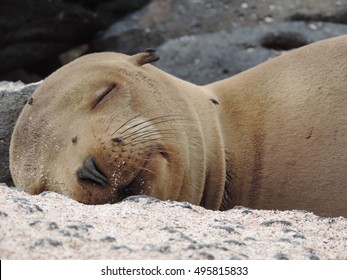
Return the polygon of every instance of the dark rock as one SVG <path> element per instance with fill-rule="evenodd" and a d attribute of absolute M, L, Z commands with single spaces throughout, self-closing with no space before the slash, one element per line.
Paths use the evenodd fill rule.
<path fill-rule="evenodd" d="M 246 237 L 245 236 L 244 241 L 257 241 L 255 238 L 251 237 Z"/>
<path fill-rule="evenodd" d="M 179 234 L 181 239 L 190 241 L 191 242 L 193 243 L 191 244 L 196 244 L 197 242 L 197 241 L 193 239 L 181 231 L 177 228 L 173 227 L 168 227 L 168 226 L 163 228 L 160 230 L 168 231 L 170 233 L 177 233 Z"/>
<path fill-rule="evenodd" d="M 309 249 L 309 253 L 308 258 L 311 260 L 320 260 L 320 259 L 316 254 L 313 249 Z"/>
<path fill-rule="evenodd" d="M 291 245 L 292 241 L 286 238 L 282 238 L 278 240 L 281 242 L 290 243 Z"/>
<path fill-rule="evenodd" d="M 0 217 L 8 217 L 8 214 L 4 212 L 0 211 Z"/>
<path fill-rule="evenodd" d="M 44 191 L 41 193 L 37 195 L 41 196 L 45 196 L 50 195 L 55 192 L 49 191 Z M 70 198 L 68 196 L 65 197 Z"/>
<path fill-rule="evenodd" d="M 313 212 L 308 212 L 310 211 L 295 209 L 297 210 L 292 210 L 293 212 L 298 213 L 306 214 L 310 214 Z"/>
<path fill-rule="evenodd" d="M 300 234 L 293 234 L 292 236 L 293 238 L 302 239 L 306 239 L 304 235 Z"/>
<path fill-rule="evenodd" d="M 331 22 L 336 23 L 347 24 L 347 10 L 342 10 L 340 11 L 339 11 L 335 14 L 331 15 L 317 14 L 307 15 L 299 13 L 295 14 L 290 17 L 292 21 L 293 20 L 298 21 L 298 20 L 307 21 L 312 21 Z"/>
<path fill-rule="evenodd" d="M 21 208 L 25 210 L 29 213 L 42 212 L 44 212 L 42 208 L 41 207 L 37 205 L 32 203 L 32 202 L 25 198 L 21 197 L 13 196 L 9 196 L 10 201 L 11 200 L 19 206 L 19 208 Z"/>
<path fill-rule="evenodd" d="M 232 226 L 224 225 L 220 226 L 213 226 L 213 228 L 226 230 L 229 234 L 232 233 L 239 234 Z"/>
<path fill-rule="evenodd" d="M 84 223 L 86 222 L 78 221 L 73 221 L 71 224 L 67 225 L 67 228 L 72 229 L 77 231 L 81 230 L 87 232 L 88 232 L 90 228 L 91 229 L 95 228 L 91 225 Z"/>
<path fill-rule="evenodd" d="M 229 77 L 252 67 L 280 54 L 285 51 L 313 42 L 335 36 L 347 34 L 347 25 L 328 23 L 312 23 L 308 24 L 303 22 L 282 22 L 274 24 L 265 24 L 254 27 L 245 27 L 239 28 L 230 33 L 223 32 L 194 36 L 187 36 L 169 41 L 158 48 L 158 53 L 162 59 L 156 63 L 156 66 L 178 77 L 199 84 L 205 84 Z"/>
<path fill-rule="evenodd" d="M 217 243 L 207 244 L 191 243 L 187 248 L 187 250 L 197 250 L 201 251 L 203 249 L 215 249 L 223 251 L 229 251 L 229 249 L 225 247 L 221 246 Z M 235 241 L 236 243 L 234 244 L 239 245 L 237 241 Z"/>
<path fill-rule="evenodd" d="M 253 208 L 252 210 L 251 208 L 240 205 L 236 205 L 238 206 L 235 206 L 231 209 L 239 210 L 248 211 L 252 212 Z"/>
<path fill-rule="evenodd" d="M 48 228 L 50 230 L 52 230 L 59 229 L 59 228 L 56 222 L 50 222 Z"/>
<path fill-rule="evenodd" d="M 210 260 L 214 260 L 215 259 L 214 255 L 210 254 L 212 253 L 204 252 L 199 253 L 199 255 L 204 259 Z"/>
<path fill-rule="evenodd" d="M 224 241 L 224 243 L 231 244 L 239 246 L 245 246 L 246 244 L 242 242 L 240 242 L 236 240 L 228 240 Z"/>
<path fill-rule="evenodd" d="M 150 244 L 146 244 L 143 248 L 143 250 L 148 251 L 152 251 L 159 252 L 163 254 L 167 254 L 171 252 L 171 247 L 169 245 L 159 246 L 161 245 Z"/>
<path fill-rule="evenodd" d="M 278 32 L 280 33 L 272 32 L 270 33 L 265 35 L 260 41 L 261 46 L 265 48 L 270 49 L 281 51 L 284 50 L 284 51 L 293 49 L 301 47 L 306 45 L 311 42 L 309 42 L 306 37 L 305 37 L 301 34 L 293 31 L 290 31 L 286 32 Z"/>
<path fill-rule="evenodd" d="M 170 208 L 179 208 L 188 209 L 194 212 L 198 212 L 194 209 L 193 210 L 192 204 L 188 202 L 184 201 L 185 202 L 169 201 L 165 201 L 164 203 Z"/>
<path fill-rule="evenodd" d="M 250 258 L 246 255 L 244 254 L 243 254 L 234 254 L 230 256 L 229 260 L 246 260 Z"/>
<path fill-rule="evenodd" d="M 278 260 L 288 260 L 289 259 L 287 255 L 283 253 L 277 253 L 274 258 Z"/>
<path fill-rule="evenodd" d="M 330 225 L 336 223 L 336 220 L 334 218 L 326 217 L 318 217 L 318 220 L 322 221 Z"/>
<path fill-rule="evenodd" d="M 22 109 L 29 98 L 38 85 L 39 84 L 33 84 L 25 85 L 19 82 L 18 83 L 4 82 L 0 82 L 0 150 L 1 157 L 0 166 L 0 182 L 4 182 L 9 185 L 13 185 L 10 173 L 9 166 L 9 153 L 10 141 L 14 126 L 17 119 Z"/>
<path fill-rule="evenodd" d="M 141 8 L 145 5 L 149 3 L 151 0 L 102 0 L 63 0 L 68 3 L 77 4 L 83 7 L 88 10 L 93 11 L 99 15 L 99 19 L 102 23 L 102 26 L 108 27 L 112 23 L 128 14 L 133 12 Z"/>
<path fill-rule="evenodd" d="M 105 237 L 101 239 L 101 241 L 106 242 L 112 242 L 110 243 L 115 242 L 116 242 L 116 238 L 111 236 L 105 236 Z"/>
<path fill-rule="evenodd" d="M 62 242 L 49 238 L 46 238 L 46 240 L 50 245 L 54 247 L 61 246 L 62 244 Z"/>
<path fill-rule="evenodd" d="M 294 18 L 298 14 L 308 18 L 313 18 L 319 14 L 327 20 L 336 18 L 342 20 L 333 20 L 342 24 L 346 10 L 343 4 L 347 2 L 346 0 L 340 1 L 342 5 L 337 5 L 335 0 L 327 0 L 318 4 L 313 0 L 304 0 L 300 1 L 292 0 L 265 0 L 261 1 L 253 0 L 248 0 L 243 2 L 223 0 L 216 1 L 210 0 L 199 0 L 191 1 L 179 0 L 175 1 L 165 0 L 158 0 L 152 2 L 144 8 L 139 11 L 128 16 L 112 25 L 96 40 L 92 43 L 94 51 L 116 51 L 131 54 L 138 52 L 147 47 L 154 47 L 156 48 L 166 41 L 188 35 L 194 35 L 218 32 L 223 30 L 229 32 L 233 31 L 237 28 L 247 26 L 254 27 L 264 23 L 277 22 Z"/>
<path fill-rule="evenodd" d="M 286 233 L 289 233 L 293 238 L 300 239 L 306 239 L 305 236 L 298 232 L 294 230 L 286 228 L 282 228 L 284 229 L 282 231 Z"/>
<path fill-rule="evenodd" d="M 67 230 L 64 229 L 57 231 L 62 234 L 62 235 L 66 237 L 71 236 L 71 233 Z"/>
<path fill-rule="evenodd" d="M 111 246 L 111 249 L 114 250 L 124 250 L 124 249 L 129 251 L 130 252 L 134 251 L 133 250 L 127 246 L 116 246 L 115 245 Z"/>
<path fill-rule="evenodd" d="M 43 222 L 39 220 L 37 220 L 28 224 L 30 225 L 28 226 L 35 226 Z"/>
<path fill-rule="evenodd" d="M 115 0 L 111 1 L 107 0 L 100 1 L 88 0 L 81 0 L 77 1 L 71 0 L 1 0 L 0 19 L 0 57 L 1 61 L 0 70 L 0 78 L 13 80 L 22 79 L 27 82 L 36 81 L 46 76 L 61 66 L 64 62 L 61 56 L 64 52 L 88 43 L 99 31 L 104 29 L 127 14 L 136 11 L 151 0 Z"/>
<path fill-rule="evenodd" d="M 31 246 L 30 247 L 31 250 L 44 247 L 45 245 L 49 245 L 53 247 L 62 246 L 62 242 L 49 238 L 43 238 L 38 240 Z"/>
<path fill-rule="evenodd" d="M 1 62 L 0 67 L 1 72 L 40 62 L 47 61 L 68 49 L 79 44 L 87 42 L 94 36 L 99 28 L 100 28 L 97 15 L 75 4 L 57 0 L 48 1 L 44 0 L 3 0 L 1 3 L 0 16 L 0 29 L 2 33 L 0 37 L 0 58 Z"/>
<path fill-rule="evenodd" d="M 271 221 L 267 221 L 260 224 L 262 226 L 269 227 L 273 225 L 277 225 L 292 226 L 292 223 L 288 221 L 282 220 L 269 220 Z"/>
<path fill-rule="evenodd" d="M 127 197 L 121 201 L 124 202 L 129 201 L 139 203 L 145 203 L 143 204 L 147 205 L 155 203 L 162 201 L 156 198 L 152 197 L 151 197 L 144 195 L 133 195 L 128 197 Z"/>
<path fill-rule="evenodd" d="M 160 253 L 170 253 L 171 251 L 171 247 L 169 246 L 160 246 L 158 250 Z"/>

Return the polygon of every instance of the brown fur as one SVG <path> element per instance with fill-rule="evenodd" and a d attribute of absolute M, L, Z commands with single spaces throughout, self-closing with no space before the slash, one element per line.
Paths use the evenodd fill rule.
<path fill-rule="evenodd" d="M 150 65 L 141 65 L 156 59 L 152 52 L 131 56 L 112 53 L 93 54 L 80 58 L 58 70 L 45 80 L 33 95 L 31 104 L 27 104 L 18 120 L 13 134 L 10 153 L 11 171 L 15 184 L 34 194 L 49 190 L 68 195 L 81 202 L 95 204 L 99 203 L 116 202 L 131 194 L 148 194 L 162 199 L 183 200 L 212 209 L 229 209 L 237 204 L 262 209 L 302 209 L 326 216 L 347 216 L 347 78 L 347 35 L 313 44 L 288 53 L 228 79 L 205 86 L 197 86 L 169 75 Z M 87 157 L 93 158 L 97 167 L 108 179 L 107 183 L 99 184 L 76 177 Z"/>
<path fill-rule="evenodd" d="M 232 187 L 238 195 L 233 203 L 261 209 L 304 209 L 325 216 L 347 216 L 347 41 L 347 35 L 315 43 L 288 53 L 231 78 L 207 86 L 208 90 L 213 91 L 220 104 L 219 117 L 221 121 L 224 141 L 234 176 Z"/>

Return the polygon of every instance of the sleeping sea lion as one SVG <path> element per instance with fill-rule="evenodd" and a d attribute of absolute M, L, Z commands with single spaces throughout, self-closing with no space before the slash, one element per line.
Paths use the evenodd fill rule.
<path fill-rule="evenodd" d="M 148 195 L 164 200 L 186 201 L 214 210 L 226 210 L 238 205 L 261 209 L 302 209 L 324 216 L 347 216 L 347 36 L 341 36 L 308 45 L 280 56 L 230 78 L 203 86 L 198 86 L 170 75 L 149 64 L 159 58 L 153 50 L 131 56 L 117 53 L 101 53 L 86 55 L 64 66 L 45 79 L 32 96 L 19 117 L 12 136 L 10 152 L 10 167 L 15 185 L 35 194 L 45 191 L 52 191 L 67 195 L 85 204 L 116 203 L 131 195 Z"/>

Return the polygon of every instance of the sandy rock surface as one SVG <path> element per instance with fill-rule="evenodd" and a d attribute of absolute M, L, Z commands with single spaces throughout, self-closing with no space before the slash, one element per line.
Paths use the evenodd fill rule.
<path fill-rule="evenodd" d="M 212 211 L 186 203 L 162 201 L 146 197 L 138 197 L 113 205 L 83 205 L 71 199 L 55 193 L 47 192 L 37 196 L 31 196 L 17 189 L 8 187 L 4 184 L 0 184 L 0 259 L 7 259 L 347 259 L 347 219 L 342 217 L 334 218 L 323 218 L 304 211 L 261 211 L 240 207 L 224 212 Z"/>

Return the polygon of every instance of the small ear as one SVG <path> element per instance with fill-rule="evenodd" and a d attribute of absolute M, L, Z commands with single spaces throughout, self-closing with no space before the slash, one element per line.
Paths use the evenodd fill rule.
<path fill-rule="evenodd" d="M 145 64 L 154 62 L 159 60 L 161 58 L 156 54 L 156 50 L 154 49 L 147 49 L 146 52 L 139 53 L 134 55 L 130 57 L 131 62 L 132 62 L 136 65 L 141 66 Z"/>

